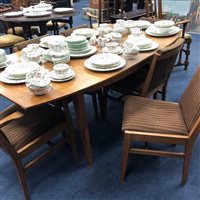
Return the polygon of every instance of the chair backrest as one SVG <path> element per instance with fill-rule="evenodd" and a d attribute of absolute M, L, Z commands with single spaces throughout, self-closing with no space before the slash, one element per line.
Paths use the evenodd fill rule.
<path fill-rule="evenodd" d="M 55 3 L 54 8 L 61 7 L 73 7 L 73 0 L 58 0 L 56 1 L 54 0 Z"/>
<path fill-rule="evenodd" d="M 162 14 L 162 0 L 145 0 L 145 4 L 146 14 L 147 17 L 152 16 L 154 16 L 160 19 L 162 19 L 163 15 Z"/>
<path fill-rule="evenodd" d="M 27 40 L 23 42 L 18 43 L 14 45 L 13 52 L 16 52 L 20 51 L 24 48 L 29 44 L 38 43 L 40 43 L 40 39 L 49 35 L 44 35 L 42 36 L 28 40 Z"/>
<path fill-rule="evenodd" d="M 184 120 L 189 131 L 193 131 L 192 130 L 194 126 L 197 122 L 198 120 L 198 125 L 195 125 L 199 127 L 197 131 L 200 131 L 200 64 L 196 72 L 192 78 L 184 93 L 181 98 L 179 103 L 181 108 L 184 119 Z"/>
<path fill-rule="evenodd" d="M 73 32 L 75 30 L 81 28 L 88 28 L 88 25 L 86 24 L 84 24 L 70 29 L 64 30 L 62 33 L 61 31 L 61 35 L 66 36 L 64 37 L 70 36 Z"/>
<path fill-rule="evenodd" d="M 175 42 L 175 43 L 165 48 L 159 49 L 155 55 L 154 56 L 148 72 L 146 80 L 145 80 L 141 94 L 141 96 L 149 96 L 153 94 L 157 91 L 162 87 L 166 85 L 173 67 L 176 60 L 177 56 L 181 49 L 184 43 L 184 39 L 180 38 Z"/>

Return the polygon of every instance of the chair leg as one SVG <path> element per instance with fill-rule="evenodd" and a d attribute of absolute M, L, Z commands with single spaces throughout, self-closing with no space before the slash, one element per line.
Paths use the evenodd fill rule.
<path fill-rule="evenodd" d="M 182 180 L 182 185 L 186 185 L 185 184 L 187 181 L 187 179 L 189 171 L 189 166 L 192 154 L 192 145 L 191 143 L 187 143 L 185 147 L 185 154 L 183 164 Z"/>
<path fill-rule="evenodd" d="M 127 164 L 129 151 L 130 145 L 130 136 L 125 134 L 124 137 L 124 141 L 123 150 L 122 159 L 121 174 L 121 182 L 122 180 L 123 182 L 125 177 Z"/>
<path fill-rule="evenodd" d="M 166 97 L 167 84 L 166 86 L 165 84 L 162 88 L 162 100 L 165 101 Z"/>
<path fill-rule="evenodd" d="M 187 70 L 189 63 L 190 47 L 191 42 L 188 42 L 186 47 L 185 54 L 186 55 L 184 65 L 184 67 L 185 65 L 184 70 Z"/>
<path fill-rule="evenodd" d="M 15 159 L 14 161 L 18 176 L 21 186 L 23 190 L 24 194 L 26 200 L 30 200 L 30 196 L 27 183 L 26 180 L 24 168 L 21 162 L 21 161 Z"/>

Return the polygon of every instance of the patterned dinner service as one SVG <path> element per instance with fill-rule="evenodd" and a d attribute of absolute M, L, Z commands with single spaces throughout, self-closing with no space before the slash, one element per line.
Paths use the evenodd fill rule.
<path fill-rule="evenodd" d="M 84 66 L 89 69 L 95 71 L 102 71 L 102 72 L 106 71 L 110 71 L 122 68 L 126 63 L 125 59 L 116 54 L 110 53 L 100 53 L 92 56 L 84 62 Z"/>
<path fill-rule="evenodd" d="M 43 95 L 50 91 L 52 88 L 51 84 L 50 86 L 51 79 L 50 81 L 48 70 L 47 70 L 43 67 L 39 66 L 37 69 L 30 72 L 26 74 L 26 80 L 25 82 L 28 89 L 36 95 Z"/>
<path fill-rule="evenodd" d="M 49 74 L 50 79 L 55 82 L 64 82 L 70 80 L 75 77 L 75 73 L 73 69 L 67 64 L 63 63 L 59 63 L 61 64 L 57 64 L 53 66 L 53 69 Z"/>
<path fill-rule="evenodd" d="M 174 22 L 170 20 L 159 20 L 149 27 L 148 28 L 145 32 L 146 32 L 146 34 L 157 37 L 161 37 L 170 36 L 175 34 L 179 32 L 180 30 L 180 28 L 176 26 Z"/>
<path fill-rule="evenodd" d="M 135 58 L 137 55 L 140 49 L 139 50 L 138 46 L 128 39 L 126 40 L 125 40 L 123 44 L 124 50 L 123 55 L 126 59 L 130 59 L 130 60 Z"/>
<path fill-rule="evenodd" d="M 0 76 L 0 80 L 5 83 L 15 84 L 20 83 L 24 83 L 26 78 L 26 74 L 35 70 L 39 67 L 39 64 L 34 62 L 15 62 L 17 63 L 13 63 L 7 66 L 3 72 L 1 72 Z"/>
<path fill-rule="evenodd" d="M 114 42 L 109 42 L 107 43 L 106 43 L 105 47 L 102 48 L 102 52 L 106 53 L 110 53 L 119 54 L 123 53 L 123 48 L 118 44 L 120 43 Z"/>

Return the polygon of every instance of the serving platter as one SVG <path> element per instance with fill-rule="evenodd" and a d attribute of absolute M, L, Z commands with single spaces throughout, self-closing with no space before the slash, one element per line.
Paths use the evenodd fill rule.
<path fill-rule="evenodd" d="M 97 68 L 93 66 L 90 60 L 90 58 L 88 59 L 84 62 L 84 66 L 88 69 L 94 71 L 103 72 L 107 72 L 116 70 L 120 69 L 126 65 L 126 60 L 122 58 L 121 57 L 119 65 L 115 66 L 111 68 Z"/>
<path fill-rule="evenodd" d="M 48 16 L 53 13 L 50 11 L 44 11 L 46 12 L 37 13 L 37 12 L 34 14 L 30 12 L 29 13 L 25 13 L 24 16 L 32 18 L 43 17 Z"/>
<path fill-rule="evenodd" d="M 16 17 L 24 15 L 26 13 L 23 11 L 16 11 L 12 12 L 4 13 L 3 16 L 8 17 Z"/>
<path fill-rule="evenodd" d="M 57 14 L 61 13 L 59 14 L 65 13 L 69 13 L 74 12 L 74 8 L 69 8 L 59 7 L 54 9 L 55 13 L 59 13 Z"/>

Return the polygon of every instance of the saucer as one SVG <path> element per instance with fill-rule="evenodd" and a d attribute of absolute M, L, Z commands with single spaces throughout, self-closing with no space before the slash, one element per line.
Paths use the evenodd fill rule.
<path fill-rule="evenodd" d="M 107 47 L 103 47 L 102 50 L 103 53 L 109 53 L 118 54 L 118 55 L 123 53 L 123 51 L 124 51 L 122 47 L 118 46 L 115 51 L 111 52 L 109 51 Z"/>
<path fill-rule="evenodd" d="M 65 77 L 61 79 L 56 76 L 55 71 L 52 70 L 49 74 L 50 79 L 55 82 L 62 82 L 70 80 L 75 77 L 75 74 L 74 70 L 70 69 L 69 68 L 69 72 L 66 77 Z"/>
<path fill-rule="evenodd" d="M 7 56 L 5 61 L 1 62 L 0 63 L 0 69 L 6 68 L 7 67 L 7 63 L 8 65 L 10 61 L 10 58 Z"/>

